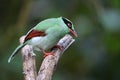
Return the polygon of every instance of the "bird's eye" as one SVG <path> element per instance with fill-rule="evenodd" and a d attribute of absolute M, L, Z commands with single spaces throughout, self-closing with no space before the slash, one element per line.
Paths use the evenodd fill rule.
<path fill-rule="evenodd" d="M 68 20 L 66 18 L 62 18 L 65 24 L 71 29 L 72 29 L 72 23 Z"/>
<path fill-rule="evenodd" d="M 72 28 L 72 24 L 70 23 L 67 24 L 70 29 Z"/>

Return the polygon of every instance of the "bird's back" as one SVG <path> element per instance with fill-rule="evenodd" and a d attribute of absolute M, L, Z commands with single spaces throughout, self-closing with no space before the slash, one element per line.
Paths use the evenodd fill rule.
<path fill-rule="evenodd" d="M 50 27 L 55 26 L 53 25 L 57 22 L 57 18 L 49 18 L 51 19 L 47 19 L 42 21 L 35 26 L 34 29 L 38 30 L 42 31 L 40 30 L 45 30 L 49 28 Z"/>

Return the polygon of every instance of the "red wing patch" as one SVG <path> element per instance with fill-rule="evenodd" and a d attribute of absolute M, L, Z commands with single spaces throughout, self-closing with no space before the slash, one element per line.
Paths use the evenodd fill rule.
<path fill-rule="evenodd" d="M 25 42 L 30 39 L 34 37 L 41 36 L 45 36 L 47 34 L 43 31 L 33 30 L 32 31 L 28 33 L 28 34 L 25 38 L 24 42 Z"/>

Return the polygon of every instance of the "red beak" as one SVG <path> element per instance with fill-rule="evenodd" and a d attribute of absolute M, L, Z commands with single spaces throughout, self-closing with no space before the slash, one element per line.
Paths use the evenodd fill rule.
<path fill-rule="evenodd" d="M 70 29 L 71 30 L 69 30 L 72 35 L 76 37 L 78 36 L 76 32 Z"/>

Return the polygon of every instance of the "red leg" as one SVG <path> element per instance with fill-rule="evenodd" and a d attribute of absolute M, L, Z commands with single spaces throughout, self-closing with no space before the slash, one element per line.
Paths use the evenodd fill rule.
<path fill-rule="evenodd" d="M 51 47 L 51 51 L 55 48 L 60 49 L 61 51 L 62 47 L 59 45 L 55 45 L 52 49 Z"/>
<path fill-rule="evenodd" d="M 54 52 L 50 51 L 52 52 L 47 52 L 44 50 L 41 51 L 44 53 L 44 57 L 43 55 L 44 58 L 49 55 L 53 55 L 54 57 Z"/>

